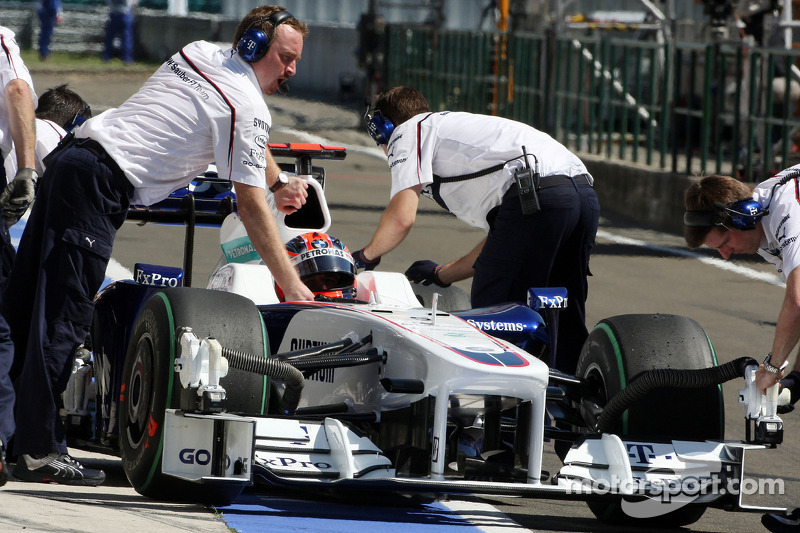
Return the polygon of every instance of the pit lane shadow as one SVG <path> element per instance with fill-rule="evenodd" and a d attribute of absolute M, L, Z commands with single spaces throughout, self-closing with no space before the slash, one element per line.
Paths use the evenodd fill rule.
<path fill-rule="evenodd" d="M 682 257 L 689 255 L 723 259 L 716 250 L 707 247 L 689 248 L 681 234 L 662 230 L 644 225 L 639 221 L 635 221 L 618 214 L 606 214 L 601 217 L 597 240 L 592 250 L 592 255 L 603 255 L 633 257 L 663 257 L 667 258 Z M 761 256 L 754 254 L 734 254 L 728 259 L 739 263 L 760 264 L 768 264 Z M 622 237 L 618 240 L 610 240 L 603 237 L 603 232 L 612 234 L 616 237 Z"/>

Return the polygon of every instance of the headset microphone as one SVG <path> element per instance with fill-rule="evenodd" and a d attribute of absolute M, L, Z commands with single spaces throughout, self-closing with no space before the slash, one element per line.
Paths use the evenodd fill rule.
<path fill-rule="evenodd" d="M 278 84 L 277 92 L 281 95 L 285 95 L 289 93 L 289 88 L 288 81 L 284 80 Z"/>

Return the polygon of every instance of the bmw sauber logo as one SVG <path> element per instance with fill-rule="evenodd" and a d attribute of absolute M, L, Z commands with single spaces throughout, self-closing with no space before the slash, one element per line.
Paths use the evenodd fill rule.
<path fill-rule="evenodd" d="M 329 244 L 325 239 L 317 238 L 319 239 L 313 239 L 311 242 L 311 246 L 314 248 L 326 248 L 330 245 Z"/>

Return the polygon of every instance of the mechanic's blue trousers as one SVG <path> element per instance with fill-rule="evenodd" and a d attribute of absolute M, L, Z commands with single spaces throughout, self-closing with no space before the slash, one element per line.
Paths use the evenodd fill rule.
<path fill-rule="evenodd" d="M 39 53 L 42 58 L 47 58 L 50 54 L 50 44 L 52 35 L 57 22 L 57 13 L 49 10 L 45 10 L 39 9 L 38 14 L 40 21 L 40 32 L 38 41 Z"/>
<path fill-rule="evenodd" d="M 589 333 L 585 324 L 585 304 L 588 290 L 589 258 L 599 224 L 599 203 L 594 190 L 583 176 L 571 180 L 565 176 L 541 178 L 543 183 L 555 179 L 558 184 L 540 189 L 538 193 L 542 210 L 539 214 L 523 215 L 516 185 L 505 195 L 502 204 L 489 213 L 490 230 L 485 244 L 475 264 L 470 304 L 475 308 L 506 302 L 526 302 L 528 289 L 539 287 L 566 287 L 569 307 L 560 311 L 556 353 L 558 370 L 574 373 L 581 348 Z"/>
<path fill-rule="evenodd" d="M 7 448 L 15 429 L 14 420 L 15 392 L 10 375 L 11 368 L 14 356 L 13 344 L 11 340 L 9 326 L 4 317 L 0 313 L 0 443 Z M 0 219 L 0 288 L 4 285 L 14 259 L 15 252 L 11 243 L 8 229 L 4 222 Z M 5 170 L 0 167 L 0 185 L 6 185 Z M 0 289 L 0 304 L 2 303 L 2 293 Z"/>
<path fill-rule="evenodd" d="M 133 51 L 134 43 L 133 28 L 134 18 L 132 13 L 110 13 L 108 21 L 106 23 L 106 32 L 102 59 L 106 62 L 113 57 L 114 53 L 113 41 L 116 36 L 120 35 L 120 57 L 124 62 L 128 63 L 133 60 Z"/>
<path fill-rule="evenodd" d="M 84 140 L 55 152 L 40 182 L 36 200 L 20 243 L 5 295 L 6 309 L 14 309 L 13 316 L 7 314 L 18 358 L 24 357 L 18 384 L 14 453 L 35 455 L 67 451 L 64 427 L 59 416 L 59 402 L 71 373 L 75 350 L 86 338 L 93 315 L 93 299 L 102 284 L 116 233 L 126 217 L 134 189 L 117 165 L 96 142 Z"/>

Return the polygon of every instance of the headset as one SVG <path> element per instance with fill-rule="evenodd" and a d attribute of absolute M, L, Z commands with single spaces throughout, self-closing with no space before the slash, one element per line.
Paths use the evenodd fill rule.
<path fill-rule="evenodd" d="M 363 117 L 368 132 L 372 139 L 379 145 L 387 145 L 394 130 L 395 126 L 388 118 L 384 117 L 380 111 L 371 109 L 367 103 L 367 108 Z"/>
<path fill-rule="evenodd" d="M 92 113 L 91 108 L 87 102 L 83 101 L 83 109 L 77 113 L 69 123 L 65 127 L 65 131 L 68 133 L 75 128 L 79 126 L 87 120 L 92 117 Z"/>
<path fill-rule="evenodd" d="M 769 214 L 769 208 L 776 188 L 784 185 L 793 179 L 800 177 L 800 170 L 795 170 L 786 174 L 772 187 L 767 205 L 763 207 L 756 201 L 752 197 L 728 203 L 713 202 L 713 211 L 687 211 L 684 215 L 684 225 L 688 227 L 726 226 L 728 222 L 733 229 L 745 231 L 755 229 L 757 224 L 765 215 Z"/>
<path fill-rule="evenodd" d="M 237 44 L 237 52 L 246 62 L 251 63 L 256 62 L 264 57 L 271 43 L 271 40 L 265 31 L 257 28 L 252 27 L 266 21 L 272 24 L 274 31 L 276 31 L 278 25 L 294 17 L 289 11 L 281 10 L 273 13 L 267 17 L 260 18 L 252 22 L 243 33 Z"/>
<path fill-rule="evenodd" d="M 714 202 L 712 211 L 687 211 L 684 215 L 684 225 L 690 227 L 706 227 L 730 224 L 733 229 L 746 231 L 755 229 L 758 222 L 769 212 L 768 208 L 764 208 L 751 197 L 726 204 L 719 202 Z"/>

